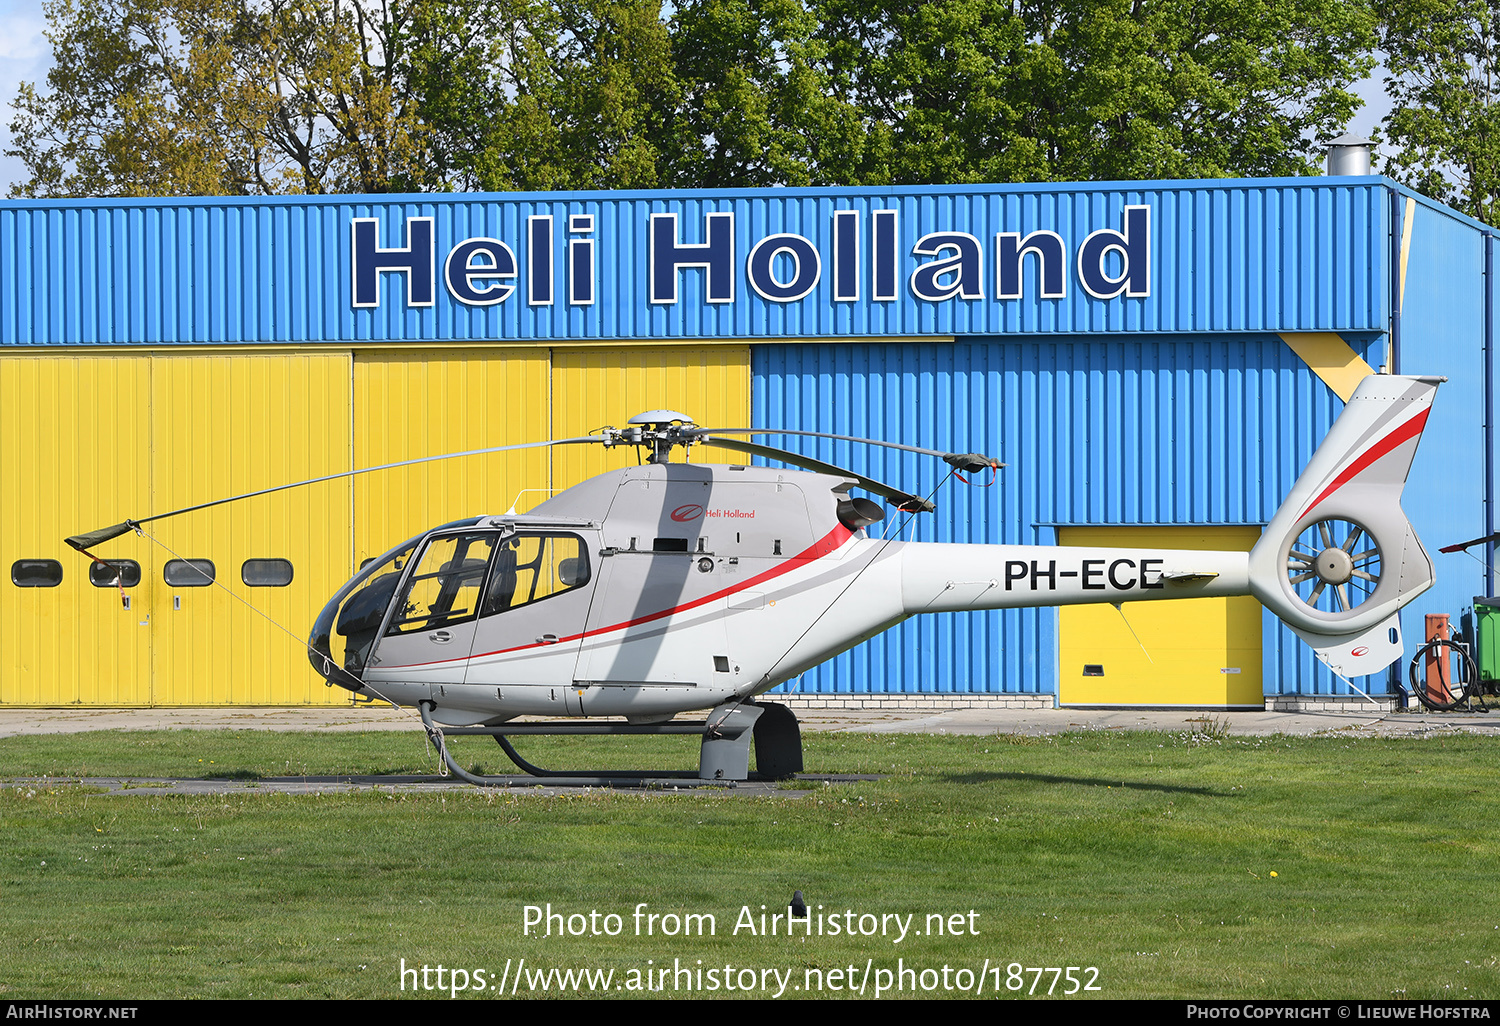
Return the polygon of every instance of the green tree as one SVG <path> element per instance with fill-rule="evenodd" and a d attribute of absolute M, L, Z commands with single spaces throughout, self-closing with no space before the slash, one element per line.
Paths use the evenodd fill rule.
<path fill-rule="evenodd" d="M 1500 191 L 1500 40 L 1500 0 L 1381 0 L 1379 7 L 1382 46 L 1387 74 L 1385 85 L 1394 107 L 1384 122 L 1386 139 L 1395 146 L 1380 168 L 1387 175 L 1488 223 L 1494 223 Z"/>
<path fill-rule="evenodd" d="M 387 10 L 344 0 L 277 0 L 261 6 L 220 0 L 50 0 L 47 10 L 55 59 L 44 94 L 28 83 L 19 91 L 7 154 L 24 159 L 32 176 L 11 192 L 33 196 L 378 192 L 427 185 L 426 134 L 406 87 L 407 23 Z"/>
<path fill-rule="evenodd" d="M 667 28 L 657 0 L 515 0 L 514 4 L 432 4 L 424 16 L 413 88 L 420 98 L 421 117 L 433 136 L 437 172 L 451 187 L 480 190 L 646 188 L 660 184 L 661 115 L 677 104 Z"/>
<path fill-rule="evenodd" d="M 667 28 L 656 0 L 96 0 L 48 0 L 55 64 L 44 92 L 24 85 L 15 106 L 10 153 L 26 161 L 31 178 L 12 191 L 25 195 L 251 194 L 649 187 L 658 183 L 657 113 L 676 104 Z"/>
<path fill-rule="evenodd" d="M 1373 67 L 1374 19 L 1366 4 L 1344 0 L 950 0 L 944 2 L 824 0 L 822 21 L 836 93 L 866 115 L 863 158 L 853 169 L 853 179 L 874 182 L 1121 180 L 1153 178 L 1316 174 L 1321 139 L 1340 130 L 1361 102 L 1348 89 Z"/>
<path fill-rule="evenodd" d="M 1286 175 L 1315 172 L 1319 137 L 1337 133 L 1359 102 L 1346 88 L 1372 66 L 1373 16 L 1364 0 L 682 0 L 664 11 L 660 0 L 48 0 L 55 61 L 45 92 L 25 85 L 16 101 L 10 152 L 26 161 L 31 177 L 13 191 L 40 196 L 764 186 Z"/>
<path fill-rule="evenodd" d="M 672 58 L 681 96 L 680 104 L 662 120 L 670 156 L 667 182 L 684 187 L 751 187 L 842 184 L 849 181 L 850 159 L 861 151 L 869 118 L 834 92 L 830 69 L 830 44 L 820 22 L 820 13 L 797 0 L 689 0 L 676 6 L 672 24 Z"/>

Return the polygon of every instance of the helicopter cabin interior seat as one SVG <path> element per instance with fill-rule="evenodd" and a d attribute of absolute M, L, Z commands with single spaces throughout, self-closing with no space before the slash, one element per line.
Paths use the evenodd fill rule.
<path fill-rule="evenodd" d="M 488 558 L 459 557 L 442 564 L 438 572 L 441 583 L 437 597 L 429 607 L 430 616 L 423 621 L 420 629 L 428 630 L 440 628 L 472 619 L 476 612 L 478 603 L 468 599 L 478 597 L 488 563 Z"/>
<path fill-rule="evenodd" d="M 517 535 L 503 542 L 499 547 L 481 615 L 488 616 L 523 606 L 584 585 L 591 579 L 591 570 L 584 542 L 575 535 L 540 533 Z M 577 555 L 563 555 L 569 551 Z"/>
<path fill-rule="evenodd" d="M 496 556 L 496 563 L 486 598 L 480 615 L 486 616 L 505 611 L 511 607 L 517 585 L 517 560 L 515 543 L 512 541 L 501 545 Z"/>

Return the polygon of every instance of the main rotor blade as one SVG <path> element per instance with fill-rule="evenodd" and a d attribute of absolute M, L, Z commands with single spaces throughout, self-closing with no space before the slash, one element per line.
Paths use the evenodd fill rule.
<path fill-rule="evenodd" d="M 979 464 L 959 466 L 958 469 L 973 471 L 992 467 L 997 469 L 1006 465 L 975 454 L 957 454 L 875 439 L 803 430 L 738 428 L 734 429 L 712 428 L 696 428 L 682 433 L 698 435 L 790 435 L 821 438 L 867 444 L 941 458 L 953 463 L 951 458 L 959 455 L 975 457 Z"/>
<path fill-rule="evenodd" d="M 93 546 L 128 533 L 141 524 L 232 502 L 323 482 L 379 471 L 462 457 L 559 445 L 587 443 L 602 443 L 608 440 L 602 435 L 596 435 L 495 447 L 442 454 L 332 474 L 219 499 L 143 518 L 128 520 L 116 525 L 64 539 L 69 545 L 82 552 Z"/>
<path fill-rule="evenodd" d="M 932 512 L 936 507 L 932 502 L 917 496 L 907 493 L 846 469 L 798 454 L 757 443 L 699 435 L 698 440 L 702 443 L 783 462 L 817 472 L 855 479 L 860 486 L 871 492 L 884 498 L 898 509 L 907 512 Z"/>
<path fill-rule="evenodd" d="M 1474 545 L 1484 543 L 1500 541 L 1500 532 L 1468 541 L 1438 548 L 1440 553 L 1452 553 L 1462 551 Z"/>

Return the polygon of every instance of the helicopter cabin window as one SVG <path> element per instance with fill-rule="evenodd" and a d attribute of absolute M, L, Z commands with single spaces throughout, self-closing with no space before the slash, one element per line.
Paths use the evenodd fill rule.
<path fill-rule="evenodd" d="M 164 582 L 173 587 L 205 587 L 210 585 L 216 580 L 216 568 L 211 560 L 203 559 L 171 559 L 163 566 Z"/>
<path fill-rule="evenodd" d="M 587 548 L 582 538 L 571 534 L 518 534 L 508 538 L 501 544 L 482 613 L 486 616 L 504 612 L 580 587 L 590 581 L 591 573 Z"/>
<path fill-rule="evenodd" d="M 252 587 L 286 587 L 293 581 L 293 567 L 289 560 L 278 558 L 264 558 L 262 559 L 246 559 L 242 565 L 241 572 L 243 584 Z"/>
<path fill-rule="evenodd" d="M 474 618 L 486 571 L 497 536 L 492 533 L 438 536 L 429 541 L 409 579 L 387 633 L 397 635 L 441 628 Z"/>
<path fill-rule="evenodd" d="M 117 559 L 104 563 L 91 563 L 89 570 L 89 580 L 92 585 L 99 588 L 132 587 L 139 586 L 141 579 L 141 568 L 138 562 L 131 560 L 121 560 Z"/>
<path fill-rule="evenodd" d="M 60 562 L 49 559 L 22 559 L 14 562 L 11 569 L 11 580 L 16 586 L 28 588 L 45 587 L 56 587 L 63 581 L 63 570 Z"/>

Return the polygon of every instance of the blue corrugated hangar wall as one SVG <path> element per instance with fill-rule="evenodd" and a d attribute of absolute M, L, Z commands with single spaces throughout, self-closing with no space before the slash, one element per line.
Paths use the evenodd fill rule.
<path fill-rule="evenodd" d="M 1408 650 L 1418 643 L 1421 612 L 1457 612 L 1492 588 L 1475 557 L 1437 555 L 1437 546 L 1493 532 L 1492 230 L 1378 177 L 1204 182 L 755 191 L 0 203 L 0 355 L 267 347 L 362 351 L 419 346 L 749 344 L 753 424 L 877 437 L 942 449 L 985 451 L 1008 464 L 993 483 L 943 484 L 937 515 L 884 525 L 915 539 L 1049 544 L 1080 528 L 1263 526 L 1343 405 L 1335 389 L 1341 353 L 1372 368 L 1447 376 L 1407 491 L 1406 508 L 1437 563 L 1439 584 L 1404 614 Z M 1049 610 L 920 617 L 824 665 L 782 690 L 810 693 L 1057 695 L 1060 617 Z M 1351 694 L 1267 613 L 1262 618 L 1262 683 L 1266 696 Z M 789 437 L 783 443 L 925 494 L 946 470 L 923 460 Z M 1385 677 L 1357 682 L 1375 694 L 1394 689 Z"/>
<path fill-rule="evenodd" d="M 1064 214 L 1105 200 L 1106 209 L 1145 204 L 1153 214 L 1153 294 L 1117 311 L 1093 297 L 1077 296 L 1075 306 L 991 303 L 987 319 L 936 322 L 955 333 L 953 344 L 824 342 L 758 346 L 753 352 L 756 422 L 903 440 L 940 449 L 975 448 L 1009 464 L 989 491 L 948 483 L 936 517 L 915 519 L 907 536 L 925 540 L 1055 544 L 1064 528 L 1088 525 L 1264 525 L 1344 404 L 1287 341 L 1305 334 L 1333 333 L 1373 368 L 1447 376 L 1403 501 L 1437 566 L 1438 584 L 1402 615 L 1409 651 L 1420 643 L 1423 612 L 1458 613 L 1495 588 L 1485 573 L 1494 549 L 1443 556 L 1437 547 L 1494 532 L 1492 229 L 1383 179 L 1316 179 L 1278 182 L 1184 183 L 1105 192 L 1089 186 L 1007 195 L 1000 205 L 1005 230 L 1027 233 L 1069 223 Z M 917 618 L 806 675 L 787 690 L 826 693 L 867 691 L 1058 693 L 1058 612 L 1043 610 Z M 1262 614 L 1263 688 L 1266 697 L 1355 695 L 1269 613 Z M 904 457 L 870 465 L 856 446 L 825 444 L 810 451 L 887 479 L 920 482 L 919 494 L 936 484 L 941 470 Z M 1386 675 L 1354 682 L 1370 695 L 1397 693 L 1402 662 Z"/>

